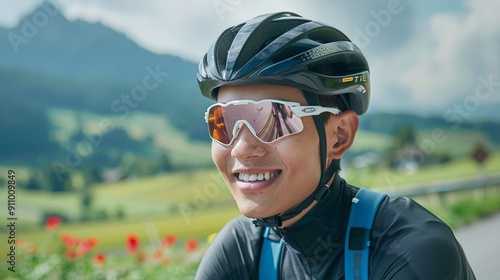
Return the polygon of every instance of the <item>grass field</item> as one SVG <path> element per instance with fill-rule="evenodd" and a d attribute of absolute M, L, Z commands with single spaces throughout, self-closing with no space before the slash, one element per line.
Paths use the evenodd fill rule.
<path fill-rule="evenodd" d="M 100 240 L 100 248 L 107 250 L 124 247 L 125 236 L 129 233 L 134 233 L 148 242 L 167 234 L 174 234 L 181 238 L 195 237 L 203 240 L 211 233 L 217 232 L 227 221 L 239 214 L 230 194 L 216 170 L 211 169 L 180 173 L 166 174 L 139 180 L 133 179 L 111 184 L 94 186 L 94 208 L 107 212 L 110 218 L 102 221 L 63 224 L 60 230 L 81 237 L 94 237 Z M 80 212 L 80 196 L 76 193 L 53 193 L 18 190 L 16 195 L 17 237 L 27 240 L 36 244 L 43 244 L 46 237 L 45 231 L 39 223 L 42 211 L 50 211 L 64 214 L 73 219 L 77 219 Z M 113 213 L 118 208 L 124 209 L 126 215 L 124 219 L 113 219 Z M 1 218 L 6 219 L 5 215 L 2 211 Z M 4 245 L 0 250 L 5 250 Z"/>
<path fill-rule="evenodd" d="M 388 191 L 397 188 L 407 187 L 426 183 L 474 177 L 485 175 L 500 174 L 500 153 L 495 153 L 490 156 L 485 164 L 481 167 L 474 161 L 468 157 L 463 157 L 445 164 L 439 165 L 432 165 L 420 167 L 416 172 L 406 172 L 393 169 L 365 169 L 359 170 L 347 167 L 342 171 L 343 177 L 352 184 L 365 187 Z"/>
<path fill-rule="evenodd" d="M 100 135 L 108 131 L 103 131 L 107 126 L 103 126 L 103 123 L 107 123 L 111 129 L 120 128 L 126 130 L 131 138 L 138 141 L 146 139 L 152 139 L 154 145 L 158 150 L 167 154 L 174 164 L 185 166 L 205 166 L 211 163 L 210 152 L 210 144 L 198 141 L 193 141 L 184 133 L 172 126 L 168 119 L 159 114 L 155 114 L 138 111 L 132 113 L 125 118 L 118 116 L 101 115 L 87 112 L 76 112 L 72 110 L 58 109 L 54 108 L 47 111 L 52 124 L 51 138 L 55 140 L 64 146 L 68 143 L 71 136 L 78 131 L 84 131 L 88 133 Z M 101 141 L 106 141 L 105 134 Z"/>
<path fill-rule="evenodd" d="M 147 178 L 133 178 L 110 184 L 97 184 L 93 186 L 93 210 L 103 212 L 109 218 L 103 220 L 63 224 L 59 231 L 69 233 L 77 237 L 96 237 L 99 241 L 98 250 L 113 251 L 123 250 L 126 236 L 130 233 L 135 233 L 145 243 L 154 243 L 167 234 L 175 234 L 180 239 L 195 237 L 203 240 L 210 234 L 218 231 L 228 220 L 240 214 L 230 194 L 217 171 L 213 168 L 163 174 Z M 480 174 L 500 174 L 500 153 L 492 154 L 483 168 L 479 170 L 478 165 L 466 156 L 480 135 L 451 130 L 446 132 L 447 141 L 435 143 L 433 152 L 439 153 L 446 152 L 461 157 L 447 164 L 422 167 L 412 173 L 375 167 L 363 169 L 351 168 L 346 162 L 340 175 L 353 185 L 388 191 L 413 185 L 452 179 L 476 177 Z M 116 127 L 125 128 L 133 138 L 138 140 L 150 137 L 155 145 L 167 153 L 175 163 L 187 166 L 196 165 L 207 166 L 210 162 L 210 144 L 191 142 L 181 133 L 176 130 L 164 119 L 156 115 L 138 113 L 130 115 L 125 121 L 118 118 L 110 119 Z M 46 232 L 39 221 L 44 211 L 63 213 L 72 220 L 77 220 L 81 212 L 79 193 L 52 193 L 18 190 L 16 199 L 17 237 L 39 245 L 48 242 Z M 91 132 L 105 116 L 90 114 L 82 116 L 71 115 L 70 111 L 59 111 L 55 109 L 50 114 L 54 124 L 53 137 L 62 143 L 68 140 L 77 125 L 78 119 L 85 119 L 81 126 Z M 391 136 L 360 131 L 351 150 L 357 153 L 373 150 L 385 150 L 391 143 Z M 30 170 L 23 167 L 16 167 L 19 180 L 25 180 Z M 421 133 L 418 137 L 419 141 L 433 138 L 426 133 Z M 486 143 L 492 148 L 498 150 L 498 143 Z M 124 212 L 124 218 L 117 220 L 119 210 Z M 0 218 L 5 219 L 6 212 L 0 212 Z M 6 247 L 2 245 L 0 252 L 3 256 Z M 6 167 L 0 167 L 1 174 L 5 174 Z"/>
<path fill-rule="evenodd" d="M 67 224 L 62 224 L 59 230 L 61 234 L 68 233 L 78 238 L 87 238 L 91 237 L 99 239 L 99 250 L 108 251 L 125 251 L 126 236 L 132 233 L 137 235 L 143 244 L 158 244 L 164 235 L 173 234 L 181 240 L 194 237 L 204 242 L 209 234 L 218 232 L 223 225 L 229 220 L 239 215 L 237 208 L 232 206 L 225 206 L 223 207 L 200 209 L 192 209 L 179 215 L 145 215 L 141 217 L 130 218 L 123 220 L 111 220 L 87 222 Z M 43 245 L 47 240 L 48 236 L 44 229 L 30 230 L 21 230 L 18 231 L 18 237 L 28 241 L 34 244 Z"/>
<path fill-rule="evenodd" d="M 149 178 L 130 180 L 105 185 L 99 184 L 94 186 L 94 208 L 106 211 L 110 218 L 106 220 L 68 224 L 62 225 L 61 231 L 69 232 L 77 236 L 92 236 L 98 238 L 102 249 L 110 250 L 122 247 L 126 234 L 133 232 L 149 242 L 171 233 L 183 238 L 191 237 L 204 238 L 210 234 L 217 231 L 229 220 L 239 214 L 230 194 L 217 171 L 213 169 L 167 174 Z M 464 158 L 445 165 L 424 167 L 411 174 L 385 170 L 356 171 L 347 168 L 341 173 L 349 182 L 355 185 L 387 190 L 421 183 L 477 176 L 478 166 L 469 159 Z M 39 215 L 43 209 L 57 211 L 76 219 L 80 210 L 78 194 L 59 194 L 30 192 L 19 190 L 17 194 L 18 237 L 37 243 L 44 242 L 44 230 L 38 223 Z M 499 174 L 500 154 L 496 154 L 490 158 L 482 170 L 483 174 Z M 125 209 L 126 215 L 124 219 L 113 219 L 113 213 L 120 207 Z"/>

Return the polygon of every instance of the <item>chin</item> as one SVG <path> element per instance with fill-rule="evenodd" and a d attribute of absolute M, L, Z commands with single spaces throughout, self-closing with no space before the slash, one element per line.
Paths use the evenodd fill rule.
<path fill-rule="evenodd" d="M 277 214 L 279 214 L 274 212 L 268 211 L 264 211 L 263 206 L 254 205 L 250 206 L 246 205 L 242 205 L 238 204 L 239 212 L 240 210 L 241 214 L 248 218 L 253 218 L 251 219 L 260 218 L 266 218 Z"/>

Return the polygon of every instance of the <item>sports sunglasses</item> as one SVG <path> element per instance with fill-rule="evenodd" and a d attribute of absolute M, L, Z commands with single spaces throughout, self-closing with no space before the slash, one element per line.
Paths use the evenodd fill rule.
<path fill-rule="evenodd" d="M 252 133 L 252 134 L 265 143 L 271 143 L 283 137 L 293 135 L 302 131 L 304 126 L 301 117 L 318 115 L 324 112 L 329 112 L 335 115 L 342 113 L 339 109 L 319 106 L 302 106 L 298 103 L 278 100 L 265 99 L 260 101 L 246 100 L 238 100 L 225 103 L 217 103 L 209 107 L 205 115 L 205 120 L 208 125 L 209 134 L 212 139 L 221 144 L 226 146 L 231 145 L 234 139 L 238 134 L 244 123 Z"/>

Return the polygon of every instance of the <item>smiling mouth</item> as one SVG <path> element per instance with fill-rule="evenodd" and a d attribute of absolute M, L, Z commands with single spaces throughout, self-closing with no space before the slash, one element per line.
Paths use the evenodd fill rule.
<path fill-rule="evenodd" d="M 278 172 L 271 172 L 259 173 L 251 174 L 239 173 L 235 174 L 240 181 L 247 182 L 266 181 L 271 179 L 277 176 L 282 172 L 280 171 L 276 171 Z"/>

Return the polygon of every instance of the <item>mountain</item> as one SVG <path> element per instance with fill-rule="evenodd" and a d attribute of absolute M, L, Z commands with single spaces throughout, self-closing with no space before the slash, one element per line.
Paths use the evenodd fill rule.
<path fill-rule="evenodd" d="M 115 119 L 129 120 L 132 113 L 146 112 L 156 114 L 170 121 L 172 125 L 192 139 L 207 141 L 206 128 L 202 114 L 211 102 L 201 96 L 196 82 L 197 64 L 172 55 L 156 54 L 142 48 L 124 35 L 99 23 L 91 23 L 79 20 L 70 21 L 54 6 L 48 2 L 44 2 L 35 10 L 21 19 L 18 25 L 9 29 L 0 27 L 0 131 L 7 131 L 0 140 L 0 161 L 5 162 L 32 162 L 39 155 L 64 155 L 68 152 L 54 140 L 53 132 L 59 128 L 50 118 L 48 113 L 51 108 L 69 109 L 78 112 L 89 112 Z M 79 127 L 75 127 L 77 135 L 84 133 L 81 123 Z M 107 137 L 107 145 L 121 147 L 120 143 L 109 143 L 111 137 Z M 124 143 L 132 143 L 127 139 L 113 138 Z"/>
<path fill-rule="evenodd" d="M 106 114 L 126 116 L 135 109 L 162 114 L 174 118 L 173 124 L 184 130 L 192 137 L 206 140 L 206 136 L 197 129 L 203 125 L 203 113 L 191 117 L 190 112 L 203 112 L 211 102 L 201 97 L 196 81 L 197 64 L 171 55 L 161 55 L 145 50 L 124 35 L 99 23 L 91 23 L 79 20 L 69 21 L 50 2 L 44 2 L 35 10 L 21 19 L 18 25 L 10 29 L 0 28 L 0 73 L 1 85 L 0 98 L 1 106 L 23 106 L 28 103 L 39 112 L 51 107 L 60 107 Z"/>
<path fill-rule="evenodd" d="M 172 125 L 194 139 L 208 141 L 203 113 L 211 101 L 201 97 L 196 81 L 197 64 L 172 55 L 156 54 L 142 48 L 126 36 L 100 23 L 91 23 L 79 20 L 69 21 L 51 3 L 45 2 L 35 10 L 23 18 L 17 26 L 9 29 L 0 27 L 0 131 L 10 131 L 0 139 L 0 155 L 14 155 L 21 152 L 31 154 L 55 149 L 48 131 L 53 125 L 45 113 L 51 108 L 63 108 L 81 112 L 89 112 L 117 117 L 124 119 L 132 113 L 141 111 L 157 114 L 169 120 Z M 361 130 L 393 135 L 402 124 L 409 123 L 418 131 L 427 130 L 437 127 L 453 129 L 457 123 L 437 117 L 426 118 L 403 114 L 372 113 L 362 118 Z M 500 142 L 500 125 L 496 121 L 474 123 L 467 119 L 462 119 L 459 128 L 483 131 L 494 141 Z M 11 148 L 14 143 L 18 150 Z"/>
<path fill-rule="evenodd" d="M 131 78 L 145 76 L 145 67 L 159 65 L 162 71 L 169 72 L 171 79 L 186 83 L 194 84 L 197 65 L 174 56 L 166 55 L 160 55 L 147 51 L 125 36 L 99 23 L 89 23 L 81 20 L 71 21 L 67 20 L 52 4 L 45 2 L 37 9 L 22 19 L 17 26 L 12 29 L 0 29 L 0 65 L 27 69 L 79 78 Z M 48 19 L 41 22 L 40 18 Z"/>

